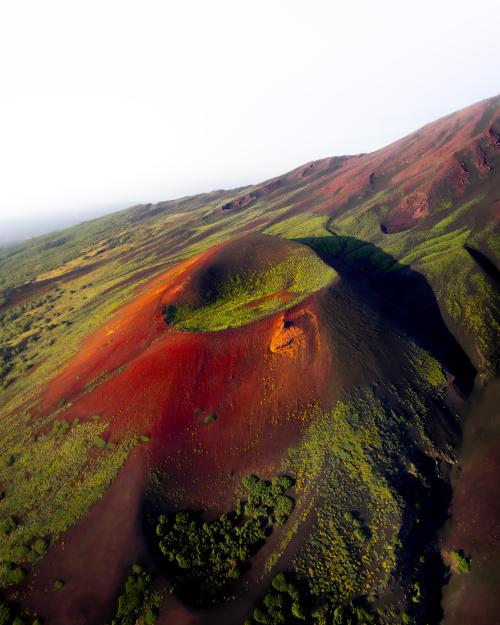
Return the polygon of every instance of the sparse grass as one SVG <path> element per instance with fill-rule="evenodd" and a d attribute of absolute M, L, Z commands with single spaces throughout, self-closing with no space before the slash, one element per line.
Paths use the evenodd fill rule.
<path fill-rule="evenodd" d="M 443 394 L 446 387 L 447 383 L 443 370 L 438 360 L 432 356 L 429 352 L 419 347 L 415 344 L 412 344 L 412 348 L 410 352 L 410 359 L 415 371 L 416 378 L 420 380 L 425 387 L 431 390 L 433 389 Z"/>
<path fill-rule="evenodd" d="M 315 498 L 311 511 L 314 521 L 314 529 L 294 565 L 299 578 L 307 579 L 312 594 L 330 593 L 340 600 L 349 600 L 358 594 L 365 594 L 382 582 L 382 578 L 395 567 L 395 553 L 390 547 L 390 536 L 396 536 L 401 522 L 401 504 L 387 481 L 381 461 L 384 443 L 379 430 L 379 422 L 387 422 L 390 418 L 376 402 L 370 401 L 353 404 L 339 403 L 332 413 L 317 413 L 312 420 L 302 443 L 292 453 L 284 468 L 297 476 L 296 488 L 299 499 Z M 368 521 L 370 530 L 355 527 L 349 514 L 354 505 Z"/>
<path fill-rule="evenodd" d="M 14 462 L 2 470 L 2 483 L 5 489 L 4 497 L 0 501 L 0 517 L 6 528 L 0 544 L 0 561 L 15 564 L 34 560 L 43 555 L 49 546 L 65 529 L 77 521 L 102 495 L 128 455 L 133 440 L 125 440 L 113 450 L 95 448 L 95 441 L 107 427 L 105 423 L 80 423 L 62 431 L 59 427 L 47 434 L 30 435 L 27 431 L 26 437 L 13 443 L 11 450 Z M 3 575 L 0 579 L 1 586 L 9 583 L 9 576 Z"/>
<path fill-rule="evenodd" d="M 323 236 L 327 235 L 326 224 L 328 220 L 328 216 L 324 215 L 316 215 L 308 213 L 302 214 L 283 219 L 265 229 L 263 233 L 268 235 L 279 236 L 290 239 L 305 237 L 319 236 Z"/>

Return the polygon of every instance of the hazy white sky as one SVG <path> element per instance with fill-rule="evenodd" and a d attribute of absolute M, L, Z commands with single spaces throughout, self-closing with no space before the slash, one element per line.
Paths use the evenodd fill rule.
<path fill-rule="evenodd" d="M 257 182 L 309 161 L 324 156 L 373 150 L 444 114 L 500 92 L 500 4 L 499 0 L 327 1 L 153 0 L 4 0 L 0 7 L 0 216 L 64 212 L 87 208 L 168 199 L 182 195 Z"/>

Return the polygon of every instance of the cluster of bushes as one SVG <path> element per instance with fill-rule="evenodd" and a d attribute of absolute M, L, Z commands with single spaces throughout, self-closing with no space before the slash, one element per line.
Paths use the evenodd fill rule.
<path fill-rule="evenodd" d="M 137 618 L 143 607 L 145 598 L 151 581 L 150 575 L 146 573 L 140 565 L 134 564 L 132 567 L 132 572 L 128 577 L 125 583 L 125 589 L 118 601 L 118 606 L 115 618 L 112 621 L 112 625 L 135 625 Z M 158 615 L 154 607 L 149 607 L 144 614 L 144 620 L 147 625 L 154 625 Z"/>
<path fill-rule="evenodd" d="M 48 548 L 48 542 L 42 538 L 36 538 L 32 544 L 19 543 L 13 547 L 13 555 L 17 561 L 28 561 L 33 562 L 43 555 L 44 555 Z"/>
<path fill-rule="evenodd" d="M 14 347 L 10 345 L 0 345 L 0 389 L 5 388 L 8 384 L 7 375 L 13 370 L 14 366 L 12 362 L 19 350 Z"/>
<path fill-rule="evenodd" d="M 25 619 L 18 614 L 16 609 L 15 609 L 9 604 L 5 603 L 0 600 L 0 625 L 41 625 L 42 621 L 38 618 Z"/>
<path fill-rule="evenodd" d="M 177 590 L 196 603 L 203 603 L 216 597 L 226 585 L 240 576 L 244 565 L 265 540 L 275 523 L 283 524 L 294 507 L 293 499 L 283 494 L 292 486 L 292 480 L 286 477 L 276 477 L 269 483 L 252 476 L 245 478 L 244 483 L 248 493 L 248 498 L 238 503 L 235 510 L 221 515 L 218 519 L 211 521 L 204 521 L 200 513 L 189 511 L 166 516 L 160 515 L 156 529 L 160 550 L 168 559 L 168 572 L 171 580 Z"/>
<path fill-rule="evenodd" d="M 23 569 L 12 562 L 2 562 L 0 565 L 0 586 L 7 586 L 21 582 L 25 578 L 26 574 Z"/>
<path fill-rule="evenodd" d="M 254 609 L 251 619 L 247 619 L 243 625 L 252 625 L 256 624 L 271 625 L 354 625 L 362 624 L 367 625 L 376 623 L 376 617 L 363 607 L 350 604 L 346 606 L 335 606 L 331 601 L 326 601 L 318 605 L 312 599 L 308 592 L 302 590 L 281 572 L 272 580 L 272 589 L 266 593 L 260 605 Z"/>
<path fill-rule="evenodd" d="M 26 575 L 25 571 L 15 562 L 27 561 L 33 562 L 40 558 L 48 550 L 48 542 L 42 538 L 37 538 L 30 544 L 25 544 L 21 542 L 13 545 L 11 553 L 15 561 L 4 561 L 0 563 L 0 586 L 7 586 L 18 583 L 23 580 Z"/>
<path fill-rule="evenodd" d="M 306 612 L 303 599 L 297 586 L 287 579 L 283 573 L 279 573 L 273 580 L 272 585 L 273 590 L 269 591 L 264 597 L 261 605 L 253 610 L 253 621 L 265 624 L 275 624 L 304 622 L 306 618 Z M 247 619 L 244 625 L 252 625 L 252 620 Z"/>
<path fill-rule="evenodd" d="M 58 324 L 53 322 L 49 323 L 49 313 L 55 306 L 55 302 L 60 298 L 63 291 L 60 287 L 56 286 L 55 291 L 40 298 L 36 298 L 11 308 L 0 314 L 0 389 L 7 388 L 15 379 L 15 373 L 19 374 L 30 370 L 35 364 L 32 359 L 38 355 L 33 351 L 40 338 L 40 332 L 54 329 Z M 21 335 L 31 330 L 30 335 L 20 339 Z M 60 311 L 52 313 L 53 317 L 60 316 Z M 2 298 L 0 294 L 0 302 Z"/>
<path fill-rule="evenodd" d="M 264 517 L 270 514 L 273 515 L 274 519 L 278 524 L 283 525 L 287 520 L 294 508 L 294 500 L 284 494 L 293 484 L 292 480 L 286 476 L 279 476 L 272 479 L 270 483 L 263 481 L 252 475 L 244 478 L 243 483 L 248 493 L 248 499 L 244 506 L 244 511 L 247 516 L 254 518 Z"/>

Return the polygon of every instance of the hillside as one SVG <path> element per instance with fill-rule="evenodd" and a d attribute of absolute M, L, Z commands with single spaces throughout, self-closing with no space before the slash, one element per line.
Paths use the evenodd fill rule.
<path fill-rule="evenodd" d="M 498 457 L 498 314 L 500 182 L 500 96 L 445 117 L 376 152 L 314 161 L 262 184 L 132 208 L 14 246 L 0 248 L 0 449 L 0 583 L 3 605 L 0 621 L 76 625 L 305 623 L 312 624 L 400 623 L 491 624 L 500 611 L 494 580 L 500 581 Z M 471 518 L 467 503 L 473 497 L 477 514 Z"/>

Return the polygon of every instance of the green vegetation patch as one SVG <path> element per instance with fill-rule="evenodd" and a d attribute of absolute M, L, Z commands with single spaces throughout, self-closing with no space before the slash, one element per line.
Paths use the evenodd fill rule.
<path fill-rule="evenodd" d="M 394 426 L 394 419 L 373 397 L 362 401 L 338 404 L 332 413 L 318 413 L 311 421 L 303 441 L 292 450 L 284 468 L 296 476 L 296 491 L 300 501 L 314 501 L 308 512 L 313 518 L 313 529 L 294 564 L 295 570 L 300 579 L 307 580 L 312 595 L 319 596 L 327 593 L 338 602 L 346 602 L 359 595 L 368 594 L 372 589 L 383 587 L 397 563 L 394 545 L 401 525 L 402 505 L 397 494 L 388 482 L 385 456 L 388 450 L 389 439 L 388 430 Z"/>
<path fill-rule="evenodd" d="M 286 476 L 276 477 L 270 482 L 263 481 L 252 475 L 244 479 L 243 484 L 247 492 L 247 499 L 238 502 L 234 510 L 212 521 L 204 521 L 201 514 L 189 511 L 160 516 L 156 528 L 160 550 L 167 558 L 168 575 L 175 589 L 194 603 L 204 603 L 218 596 L 227 585 L 239 578 L 245 565 L 259 547 L 276 524 L 284 524 L 294 508 L 294 500 L 285 494 L 293 482 Z"/>
<path fill-rule="evenodd" d="M 294 306 L 308 296 L 329 284 L 337 273 L 308 249 L 297 249 L 290 253 L 286 260 L 268 267 L 261 271 L 250 271 L 234 275 L 223 283 L 214 285 L 213 292 L 198 307 L 187 304 L 170 305 L 165 308 L 165 322 L 183 330 L 194 331 L 218 331 L 247 324 L 283 309 Z"/>
<path fill-rule="evenodd" d="M 138 617 L 143 608 L 151 581 L 151 576 L 145 572 L 139 564 L 133 564 L 132 570 L 125 583 L 125 587 L 123 592 L 118 599 L 118 604 L 115 618 L 112 621 L 112 625 L 135 625 Z M 153 608 L 150 607 L 144 617 L 144 622 L 148 625 L 152 625 L 156 621 L 157 615 Z"/>
<path fill-rule="evenodd" d="M 58 420 L 47 434 L 32 436 L 25 432 L 26 440 L 16 440 L 13 444 L 8 455 L 14 461 L 2 468 L 1 481 L 4 496 L 0 501 L 0 562 L 4 564 L 0 569 L 0 587 L 20 581 L 19 565 L 23 562 L 36 560 L 44 554 L 48 547 L 60 534 L 79 519 L 102 495 L 127 457 L 132 441 L 126 439 L 113 449 L 95 447 L 95 442 L 106 428 L 106 423 L 87 422 L 65 427 Z"/>
<path fill-rule="evenodd" d="M 304 586 L 292 581 L 290 574 L 278 573 L 272 581 L 271 588 L 267 591 L 259 605 L 253 610 L 252 617 L 245 620 L 243 625 L 253 625 L 254 623 L 268 625 L 374 625 L 379 622 L 375 615 L 365 607 L 351 603 L 344 605 L 333 604 L 326 595 L 320 598 L 312 597 Z"/>
<path fill-rule="evenodd" d="M 456 549 L 458 550 L 453 550 L 450 554 L 453 563 L 456 569 L 460 572 L 464 573 L 468 573 L 471 569 L 470 558 L 466 557 L 462 549 Z"/>
<path fill-rule="evenodd" d="M 19 606 L 13 604 L 2 602 L 0 599 L 0 625 L 42 625 L 42 621 L 38 617 L 26 616 L 20 612 Z"/>
<path fill-rule="evenodd" d="M 450 330 L 461 340 L 461 331 L 466 335 L 466 341 L 475 345 L 481 355 L 479 365 L 488 367 L 495 366 L 498 358 L 497 343 L 499 328 L 497 316 L 497 298 L 495 286 L 464 247 L 475 241 L 490 257 L 498 259 L 499 248 L 494 223 L 488 221 L 484 226 L 477 223 L 478 206 L 486 201 L 486 196 L 480 194 L 463 202 L 452 202 L 450 198 L 445 198 L 427 218 L 421 220 L 414 228 L 388 235 L 382 233 L 380 227 L 387 209 L 380 197 L 380 206 L 373 206 L 373 199 L 353 207 L 336 219 L 331 219 L 327 228 L 342 238 L 350 237 L 353 241 L 353 252 L 347 255 L 345 249 L 340 250 L 343 260 L 351 264 L 358 260 L 357 267 L 363 269 L 396 270 L 402 266 L 409 266 L 426 277 L 435 295 L 446 322 L 451 321 Z M 383 264 L 392 258 L 392 266 Z M 371 253 L 369 248 L 380 252 Z"/>
<path fill-rule="evenodd" d="M 322 236 L 327 235 L 326 225 L 329 219 L 328 215 L 316 215 L 309 213 L 297 215 L 282 219 L 273 224 L 263 231 L 264 234 L 279 236 L 290 239 L 303 237 Z"/>

